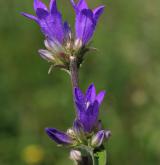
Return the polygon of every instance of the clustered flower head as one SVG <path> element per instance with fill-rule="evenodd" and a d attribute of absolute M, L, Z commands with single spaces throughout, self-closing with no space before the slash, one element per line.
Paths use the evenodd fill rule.
<path fill-rule="evenodd" d="M 50 138 L 56 142 L 56 143 L 67 146 L 75 147 L 79 147 L 82 145 L 91 146 L 89 147 L 95 148 L 99 147 L 109 138 L 111 134 L 109 130 L 104 130 L 102 127 L 101 122 L 99 119 L 99 109 L 105 95 L 105 91 L 101 91 L 97 96 L 96 94 L 96 90 L 94 84 L 91 84 L 88 88 L 85 94 L 83 94 L 81 90 L 79 88 L 75 88 L 75 94 L 74 92 L 75 98 L 74 96 L 76 107 L 76 113 L 77 115 L 72 127 L 65 132 L 62 132 L 54 128 L 46 128 L 46 131 Z"/>
<path fill-rule="evenodd" d="M 41 49 L 40 48 L 39 53 L 41 57 L 49 62 L 51 62 L 54 66 L 62 68 L 66 70 L 69 70 L 70 60 L 70 56 L 76 56 L 77 58 L 77 62 L 78 68 L 83 61 L 83 60 L 85 53 L 89 51 L 91 49 L 88 45 L 94 33 L 98 20 L 104 9 L 104 6 L 100 6 L 96 8 L 93 10 L 89 9 L 88 4 L 87 6 L 86 0 L 79 0 L 78 3 L 75 3 L 74 0 L 70 0 L 75 12 L 76 17 L 75 20 L 75 32 L 73 33 L 69 25 L 66 21 L 64 22 L 63 22 L 61 14 L 57 8 L 56 0 L 50 0 L 50 2 L 49 9 L 42 1 L 38 0 L 34 0 L 34 8 L 36 15 L 36 16 L 31 15 L 27 13 L 22 13 L 24 16 L 32 20 L 33 20 L 40 26 L 41 30 L 45 37 L 45 41 L 44 42 L 46 49 Z"/>

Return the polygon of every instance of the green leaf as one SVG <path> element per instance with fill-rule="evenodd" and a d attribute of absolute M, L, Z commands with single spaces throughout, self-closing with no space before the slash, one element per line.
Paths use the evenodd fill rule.
<path fill-rule="evenodd" d="M 94 152 L 95 164 L 96 165 L 106 165 L 107 159 L 106 149 L 105 151 L 104 149 L 99 151 L 98 150 L 95 154 Z"/>

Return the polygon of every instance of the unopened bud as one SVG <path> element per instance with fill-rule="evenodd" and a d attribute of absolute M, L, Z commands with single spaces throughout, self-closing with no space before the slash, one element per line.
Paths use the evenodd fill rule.
<path fill-rule="evenodd" d="M 99 147 L 103 142 L 105 134 L 104 130 L 102 130 L 97 133 L 98 134 L 93 135 L 91 142 L 91 145 L 94 147 Z"/>
<path fill-rule="evenodd" d="M 69 135 L 71 137 L 75 137 L 75 133 L 73 129 L 71 129 L 71 128 L 67 130 L 67 135 Z"/>
<path fill-rule="evenodd" d="M 69 49 L 69 51 L 72 47 L 72 45 L 70 41 L 69 40 L 66 44 L 66 49 Z"/>
<path fill-rule="evenodd" d="M 108 139 L 109 139 L 111 135 L 112 135 L 110 130 L 106 130 L 108 131 L 105 131 L 105 138 Z"/>
<path fill-rule="evenodd" d="M 52 53 L 47 50 L 42 50 L 42 49 L 38 51 L 41 57 L 46 60 L 49 61 L 54 61 L 55 60 L 52 54 Z"/>
<path fill-rule="evenodd" d="M 77 150 L 71 150 L 70 155 L 70 159 L 76 161 L 80 161 L 82 159 L 81 154 L 81 152 Z"/>
<path fill-rule="evenodd" d="M 74 44 L 74 48 L 75 50 L 79 50 L 82 46 L 82 44 L 83 44 L 81 39 L 76 39 Z"/>

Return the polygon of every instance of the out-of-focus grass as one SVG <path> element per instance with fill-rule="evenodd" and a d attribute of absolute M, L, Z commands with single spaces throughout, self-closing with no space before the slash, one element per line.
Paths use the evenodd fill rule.
<path fill-rule="evenodd" d="M 87 0 L 92 7 L 102 4 L 106 5 L 105 12 L 98 25 L 93 41 L 93 46 L 98 48 L 98 52 L 89 54 L 80 73 L 81 88 L 85 90 L 90 83 L 94 82 L 98 90 L 105 89 L 107 93 L 104 103 L 100 110 L 102 119 L 105 127 L 111 129 L 113 135 L 107 146 L 109 163 L 111 165 L 133 165 L 137 164 L 146 165 L 154 165 L 160 163 L 159 155 L 160 151 L 159 133 L 160 125 L 160 73 L 160 33 L 159 29 L 160 25 L 160 1 L 140 0 L 129 1 L 125 0 L 118 1 L 94 0 Z M 37 50 L 43 47 L 43 37 L 37 25 L 30 21 L 20 15 L 21 11 L 33 13 L 32 4 L 32 0 L 27 1 L 13 0 L 11 1 L 1 0 L 0 3 L 1 8 L 0 13 L 0 46 L 1 54 L 0 59 L 1 63 L 0 68 L 0 136 L 0 164 L 5 165 L 29 164 L 48 165 L 54 164 L 59 165 L 68 165 L 72 163 L 68 158 L 68 151 L 58 147 L 44 134 L 44 128 L 49 126 L 65 130 L 71 125 L 74 118 L 74 109 L 72 99 L 71 87 L 69 78 L 65 73 L 55 69 L 51 75 L 46 74 L 50 65 L 38 56 Z M 63 17 L 73 25 L 74 19 L 74 13 L 69 1 L 59 0 L 58 3 L 59 7 L 63 12 Z"/>

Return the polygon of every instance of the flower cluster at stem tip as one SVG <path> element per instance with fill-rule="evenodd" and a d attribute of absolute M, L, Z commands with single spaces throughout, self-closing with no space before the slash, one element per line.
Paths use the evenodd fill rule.
<path fill-rule="evenodd" d="M 109 138 L 111 134 L 109 130 L 103 130 L 102 127 L 101 122 L 99 119 L 99 109 L 105 95 L 105 91 L 101 91 L 97 96 L 96 94 L 96 90 L 94 84 L 91 84 L 88 88 L 85 94 L 83 94 L 81 90 L 79 88 L 75 88 L 74 93 L 74 100 L 76 107 L 76 118 L 71 129 L 70 127 L 66 132 L 62 132 L 54 128 L 46 128 L 46 131 L 50 138 L 54 140 L 57 143 L 61 145 L 74 147 L 78 147 L 82 145 L 90 146 L 91 147 L 96 148 L 101 146 L 105 140 Z"/>
<path fill-rule="evenodd" d="M 75 56 L 77 59 L 77 66 L 79 67 L 83 61 L 85 53 L 92 49 L 92 48 L 89 47 L 89 43 L 93 35 L 98 21 L 100 16 L 103 12 L 104 10 L 104 6 L 100 6 L 92 10 L 88 8 L 88 6 L 85 0 L 81 0 L 77 3 L 74 2 L 74 0 L 70 0 L 75 12 L 76 17 L 75 20 L 75 32 L 73 33 L 67 21 L 63 22 L 61 13 L 58 11 L 57 7 L 56 0 L 50 0 L 50 3 L 49 8 L 42 2 L 39 0 L 34 0 L 34 8 L 36 15 L 36 16 L 26 13 L 22 12 L 21 14 L 30 19 L 33 20 L 40 26 L 41 30 L 45 37 L 44 46 L 45 44 L 46 49 L 40 49 L 39 52 L 40 56 L 44 59 L 51 63 L 56 67 L 58 67 L 68 71 L 69 70 L 70 62 L 70 56 Z"/>

